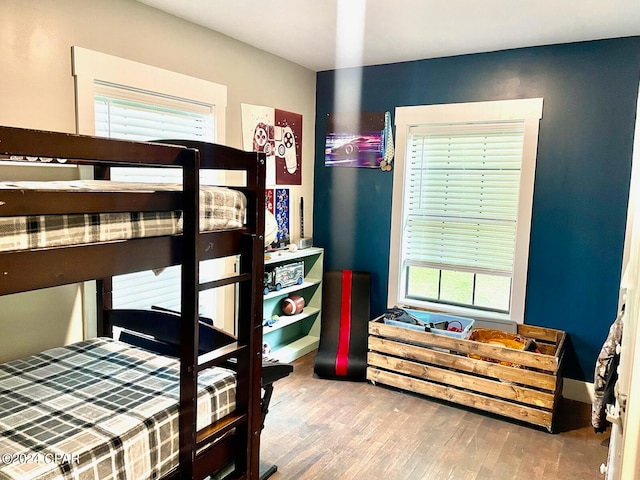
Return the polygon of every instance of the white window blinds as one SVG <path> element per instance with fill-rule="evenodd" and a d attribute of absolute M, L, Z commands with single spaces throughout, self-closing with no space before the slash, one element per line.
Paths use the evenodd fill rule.
<path fill-rule="evenodd" d="M 448 124 L 410 127 L 406 171 L 404 258 L 405 265 L 436 268 L 511 276 L 513 271 L 518 200 L 524 136 L 524 122 L 500 122 L 494 123 Z"/>
<path fill-rule="evenodd" d="M 134 140 L 147 140 L 153 138 L 202 139 L 211 137 L 212 127 L 211 108 L 198 108 L 201 112 L 184 111 L 157 105 L 143 104 L 139 102 L 116 98 L 112 98 L 105 95 L 97 95 L 95 107 L 96 123 L 96 133 L 102 132 L 111 137 Z M 193 108 L 199 105 L 188 105 Z"/>
<path fill-rule="evenodd" d="M 94 105 L 95 123 L 95 135 L 100 136 L 137 141 L 145 141 L 157 139 L 176 139 L 197 140 L 214 142 L 214 119 L 212 106 L 118 86 L 110 85 L 103 82 L 96 82 L 96 89 Z M 110 175 L 113 180 L 138 182 L 167 182 L 182 183 L 181 169 L 130 168 L 113 168 Z"/>

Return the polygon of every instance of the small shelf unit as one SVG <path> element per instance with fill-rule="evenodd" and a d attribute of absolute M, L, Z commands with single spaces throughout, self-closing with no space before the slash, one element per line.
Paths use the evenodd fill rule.
<path fill-rule="evenodd" d="M 290 362 L 316 349 L 319 344 L 321 317 L 323 265 L 324 249 L 317 247 L 310 247 L 293 252 L 289 251 L 266 252 L 265 257 L 265 271 L 276 266 L 302 261 L 304 265 L 304 279 L 302 284 L 286 287 L 278 291 L 272 291 L 264 296 L 264 321 L 273 320 L 276 315 L 277 319 L 271 326 L 263 325 L 263 342 L 269 345 L 271 351 L 268 356 L 275 358 L 282 362 Z M 281 301 L 290 294 L 294 293 L 303 297 L 305 301 L 305 306 L 301 314 L 288 316 L 283 314 L 281 307 Z"/>

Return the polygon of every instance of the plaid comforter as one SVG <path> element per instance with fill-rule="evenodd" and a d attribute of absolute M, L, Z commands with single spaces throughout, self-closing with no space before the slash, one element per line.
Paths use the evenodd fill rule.
<path fill-rule="evenodd" d="M 88 340 L 0 365 L 0 479 L 30 480 L 77 479 L 124 479 L 128 480 L 158 478 L 176 467 L 178 462 L 178 423 L 179 373 L 177 361 L 113 340 L 102 338 Z M 219 368 L 203 371 L 199 376 L 198 425 L 199 429 L 235 410 L 235 377 L 231 371 Z"/>
<path fill-rule="evenodd" d="M 169 235 L 180 233 L 182 229 L 181 212 L 125 212 L 121 213 L 82 215 L 58 215 L 11 217 L 0 217 L 0 252 L 123 240 L 135 238 Z M 200 190 L 200 231 L 209 231 L 243 227 L 246 207 L 246 197 L 239 191 L 222 187 L 202 186 Z M 85 192 L 90 191 L 128 192 L 137 191 L 181 191 L 181 186 L 177 184 L 154 184 L 102 181 L 75 181 L 65 182 L 53 181 L 51 182 L 8 182 L 0 183 L 0 198 L 2 190 L 11 189 Z"/>

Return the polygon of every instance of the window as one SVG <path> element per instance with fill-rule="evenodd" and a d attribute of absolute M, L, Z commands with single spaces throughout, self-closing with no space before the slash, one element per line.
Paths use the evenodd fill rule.
<path fill-rule="evenodd" d="M 397 147 L 394 178 L 389 287 L 389 305 L 409 305 L 479 318 L 523 322 L 530 226 L 538 126 L 542 110 L 542 99 L 519 100 L 396 108 Z"/>
<path fill-rule="evenodd" d="M 133 140 L 144 140 L 171 138 L 224 142 L 224 115 L 226 104 L 226 87 L 202 80 L 73 46 L 73 63 L 76 87 L 78 133 Z M 157 276 L 150 272 L 141 272 L 113 277 L 113 303 L 115 308 L 146 308 L 156 305 L 175 310 L 180 310 L 180 267 L 170 267 Z M 111 178 L 115 180 L 150 182 L 182 182 L 180 169 L 126 168 L 112 168 Z M 201 295 L 201 313 L 216 318 L 224 311 L 224 298 L 217 298 L 215 289 Z M 87 337 L 95 333 L 94 290 L 85 286 L 85 328 Z M 201 262 L 201 278 L 212 279 L 222 267 L 219 260 Z M 203 184 L 216 183 L 216 176 L 211 175 L 200 178 Z"/>
<path fill-rule="evenodd" d="M 215 134 L 213 113 L 214 107 L 210 105 L 204 105 L 185 99 L 168 98 L 158 94 L 108 84 L 97 80 L 94 85 L 94 110 L 95 124 L 94 135 L 99 136 L 137 141 L 144 141 L 156 139 L 176 139 L 199 140 L 209 142 L 215 141 Z M 119 181 L 144 182 L 159 183 L 163 182 L 182 183 L 182 175 L 180 169 L 136 168 L 117 168 L 111 168 L 111 179 Z M 205 184 L 213 184 L 216 180 L 211 171 L 201 172 L 201 182 Z"/>
<path fill-rule="evenodd" d="M 157 139 L 181 139 L 213 141 L 214 137 L 212 107 L 184 100 L 166 98 L 159 95 L 111 85 L 96 81 L 94 93 L 95 104 L 95 136 L 142 141 Z M 153 305 L 179 311 L 181 298 L 180 284 L 181 280 L 181 270 L 178 265 L 164 270 L 160 276 L 150 271 L 130 273 L 113 277 L 113 308 L 149 308 Z M 111 168 L 111 179 L 118 181 L 161 183 L 182 183 L 182 174 L 179 169 L 136 168 L 117 168 Z M 201 274 L 213 275 L 216 263 L 211 261 L 200 263 Z M 215 312 L 209 311 L 209 302 L 201 306 L 202 314 L 215 317 Z M 210 183 L 203 177 L 202 183 Z"/>

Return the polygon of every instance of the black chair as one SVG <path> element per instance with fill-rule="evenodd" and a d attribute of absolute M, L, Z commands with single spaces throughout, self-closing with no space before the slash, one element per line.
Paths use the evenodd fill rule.
<path fill-rule="evenodd" d="M 320 341 L 318 351 L 315 358 L 314 371 L 318 377 L 331 379 L 366 380 L 368 328 L 370 313 L 371 275 L 367 272 L 356 272 L 349 270 L 329 271 L 324 274 Z"/>
<path fill-rule="evenodd" d="M 122 329 L 119 335 L 119 340 L 166 356 L 179 357 L 179 333 L 178 312 L 161 307 L 153 306 L 151 310 L 114 310 L 106 312 L 106 320 L 113 327 L 117 327 Z M 289 375 L 293 370 L 293 365 L 268 358 L 263 358 L 261 382 L 263 393 L 261 400 L 262 428 L 264 424 L 273 392 L 273 383 Z M 235 342 L 237 338 L 214 326 L 213 320 L 206 317 L 199 317 L 199 353 L 202 354 Z M 260 460 L 260 480 L 266 480 L 278 470 L 276 465 L 266 463 Z M 234 359 L 228 361 L 228 367 L 234 369 Z"/>

